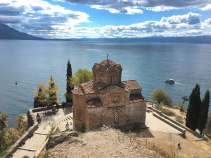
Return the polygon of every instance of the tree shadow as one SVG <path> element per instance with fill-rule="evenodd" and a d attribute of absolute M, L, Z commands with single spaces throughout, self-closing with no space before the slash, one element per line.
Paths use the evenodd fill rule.
<path fill-rule="evenodd" d="M 72 107 L 66 107 L 63 109 L 64 115 L 67 115 L 71 113 L 72 111 Z"/>
<path fill-rule="evenodd" d="M 137 137 L 144 138 L 154 138 L 153 134 L 151 133 L 149 129 L 140 129 L 136 131 L 135 132 Z"/>

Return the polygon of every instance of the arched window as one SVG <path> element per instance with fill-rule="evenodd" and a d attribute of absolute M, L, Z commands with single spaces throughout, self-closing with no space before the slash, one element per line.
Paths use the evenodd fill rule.
<path fill-rule="evenodd" d="M 119 113 L 120 112 L 116 111 L 114 113 L 114 123 L 117 124 L 119 123 Z"/>
<path fill-rule="evenodd" d="M 119 96 L 118 95 L 114 95 L 113 98 L 113 103 L 118 103 L 119 101 Z"/>

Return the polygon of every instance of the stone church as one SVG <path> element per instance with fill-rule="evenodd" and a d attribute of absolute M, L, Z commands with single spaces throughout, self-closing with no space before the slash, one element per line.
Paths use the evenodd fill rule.
<path fill-rule="evenodd" d="M 135 124 L 145 124 L 146 110 L 146 103 L 147 101 L 144 97 L 141 92 L 142 88 L 141 87 L 136 80 L 121 81 L 122 68 L 121 65 L 114 62 L 108 59 L 105 59 L 99 63 L 95 63 L 92 69 L 93 73 L 93 79 L 86 83 L 81 84 L 77 89 L 72 90 L 73 96 L 73 130 L 79 130 L 83 125 L 87 129 L 91 129 L 100 127 L 103 125 L 109 125 L 114 127 L 118 127 L 131 126 Z"/>

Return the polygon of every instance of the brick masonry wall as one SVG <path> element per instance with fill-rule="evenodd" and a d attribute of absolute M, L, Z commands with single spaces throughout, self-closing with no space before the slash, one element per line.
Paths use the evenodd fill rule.
<path fill-rule="evenodd" d="M 102 126 L 103 125 L 120 126 L 124 126 L 133 124 L 138 123 L 143 124 L 145 123 L 146 113 L 146 102 L 139 102 L 137 103 L 133 103 L 129 105 L 124 106 L 110 107 L 104 107 L 88 108 L 88 115 L 89 123 L 87 126 L 88 130 L 90 128 L 97 128 Z M 115 114 L 116 110 L 118 113 L 118 123 L 115 123 Z"/>
<path fill-rule="evenodd" d="M 129 92 L 124 90 L 123 89 L 118 87 L 118 88 L 115 89 L 110 92 L 100 96 L 101 99 L 105 107 L 109 107 L 120 106 L 124 105 L 129 104 Z M 115 101 L 115 100 L 114 96 L 115 97 L 119 98 L 117 100 L 119 101 Z"/>
<path fill-rule="evenodd" d="M 86 97 L 83 95 L 77 95 L 73 94 L 73 102 L 74 100 L 73 105 L 73 129 L 75 130 L 79 130 L 83 124 L 87 124 L 87 116 L 86 101 Z"/>
<path fill-rule="evenodd" d="M 145 123 L 146 115 L 146 102 L 142 101 L 143 102 L 131 103 L 130 104 L 126 106 L 126 113 L 129 118 L 129 120 L 131 124 L 134 123 Z"/>

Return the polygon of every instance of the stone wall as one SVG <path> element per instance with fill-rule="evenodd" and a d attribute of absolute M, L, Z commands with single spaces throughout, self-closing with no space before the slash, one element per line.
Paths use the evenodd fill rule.
<path fill-rule="evenodd" d="M 113 90 L 112 91 L 100 96 L 101 99 L 105 107 L 112 107 L 125 105 L 129 104 L 129 92 L 122 89 L 123 88 L 117 87 L 119 88 L 116 88 Z"/>
<path fill-rule="evenodd" d="M 152 107 L 149 107 L 150 109 L 162 116 L 166 119 L 172 122 L 182 128 L 183 128 L 194 135 L 195 136 L 199 138 L 202 138 L 203 140 L 207 140 L 207 138 L 199 134 L 198 132 L 194 131 L 187 127 L 174 120 L 170 118 L 166 115 L 164 114 L 160 111 Z"/>
<path fill-rule="evenodd" d="M 168 124 L 169 125 L 182 133 L 182 136 L 186 137 L 185 136 L 186 130 L 183 128 L 182 128 L 179 126 L 173 123 L 167 119 L 163 117 L 162 117 L 156 113 L 153 113 L 153 117 L 154 116 L 159 119 Z"/>
<path fill-rule="evenodd" d="M 129 124 L 138 123 L 143 124 L 145 123 L 146 115 L 146 102 L 144 101 L 140 101 L 142 102 L 130 103 L 130 104 L 126 106 L 126 113 L 129 118 L 129 122 L 128 122 Z"/>
<path fill-rule="evenodd" d="M 136 103 L 132 103 L 126 106 L 125 105 L 119 106 L 108 107 L 104 107 L 88 108 L 88 122 L 89 122 L 86 127 L 89 129 L 101 127 L 103 125 L 108 125 L 112 126 L 119 127 L 130 125 L 132 125 L 136 123 L 143 124 L 145 123 L 146 113 L 146 102 L 140 102 Z M 116 117 L 115 119 L 115 115 L 118 115 L 117 119 Z"/>
<path fill-rule="evenodd" d="M 35 115 L 33 113 L 33 109 L 29 109 L 27 114 L 28 118 L 29 121 L 30 119 L 30 122 L 32 125 L 20 138 L 16 141 L 14 145 L 12 145 L 12 146 L 5 157 L 6 158 L 12 157 L 10 156 L 17 150 L 19 146 L 29 138 L 38 128 L 38 123 L 36 121 Z"/>
<path fill-rule="evenodd" d="M 104 122 L 104 118 L 106 113 L 105 111 L 106 111 L 104 107 L 98 107 L 94 108 L 88 108 L 88 116 L 89 122 L 88 120 L 86 125 L 87 129 L 97 128 L 102 126 Z"/>
<path fill-rule="evenodd" d="M 80 128 L 84 125 L 88 124 L 87 119 L 88 121 L 87 116 L 86 100 L 86 97 L 83 95 L 77 95 L 73 94 L 73 101 L 74 99 L 73 106 L 73 129 L 76 130 L 80 130 Z"/>

